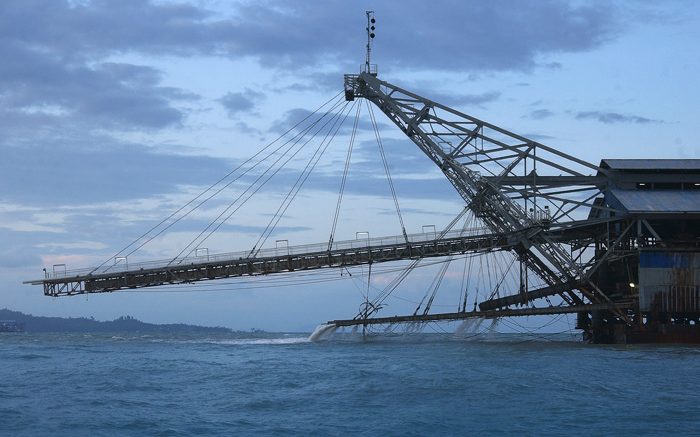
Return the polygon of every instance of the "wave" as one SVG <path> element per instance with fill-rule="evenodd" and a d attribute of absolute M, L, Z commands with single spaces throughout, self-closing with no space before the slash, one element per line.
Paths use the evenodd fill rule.
<path fill-rule="evenodd" d="M 213 339 L 188 341 L 188 343 L 202 343 L 207 344 L 230 345 L 286 345 L 293 344 L 310 343 L 308 337 L 286 337 L 284 338 L 249 338 L 227 339 Z"/>

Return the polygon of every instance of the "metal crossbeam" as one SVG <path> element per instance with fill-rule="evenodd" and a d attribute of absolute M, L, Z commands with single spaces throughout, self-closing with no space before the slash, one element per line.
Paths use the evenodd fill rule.
<path fill-rule="evenodd" d="M 443 321 L 452 321 L 473 318 L 494 319 L 504 317 L 511 317 L 545 315 L 586 312 L 606 310 L 625 309 L 632 308 L 632 304 L 628 302 L 624 303 L 612 304 L 595 304 L 564 306 L 556 306 L 536 308 L 506 309 L 499 310 L 443 313 L 438 313 L 422 315 L 412 315 L 368 318 L 346 319 L 332 320 L 327 322 L 328 325 L 334 325 L 338 327 L 363 326 L 402 323 L 419 323 Z"/>

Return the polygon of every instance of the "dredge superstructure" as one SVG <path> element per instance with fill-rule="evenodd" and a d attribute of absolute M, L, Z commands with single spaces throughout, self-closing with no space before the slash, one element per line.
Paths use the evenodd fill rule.
<path fill-rule="evenodd" d="M 431 312 L 427 306 L 422 312 L 400 316 L 381 316 L 381 302 L 366 302 L 356 318 L 329 321 L 335 326 L 362 326 L 482 318 L 492 318 L 577 313 L 577 325 L 586 340 L 596 343 L 670 342 L 700 342 L 700 159 L 604 159 L 595 165 L 379 79 L 369 57 L 374 19 L 368 12 L 368 56 L 360 74 L 344 75 L 344 96 L 347 103 L 362 100 L 378 109 L 440 169 L 464 202 L 465 208 L 486 228 L 478 233 L 446 229 L 440 233 L 407 235 L 369 239 L 325 243 L 192 258 L 177 262 L 133 264 L 77 271 L 54 271 L 30 283 L 43 285 L 45 295 L 58 296 L 113 291 L 245 276 L 254 276 L 412 260 L 499 251 L 511 252 L 517 260 L 519 279 L 515 289 L 498 289 L 469 312 L 466 303 L 453 312 Z"/>

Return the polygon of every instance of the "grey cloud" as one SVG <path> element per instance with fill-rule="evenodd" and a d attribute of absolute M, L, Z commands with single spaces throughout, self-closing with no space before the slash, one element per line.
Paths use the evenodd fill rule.
<path fill-rule="evenodd" d="M 23 111 L 40 111 L 48 106 L 65 120 L 81 124 L 91 122 L 93 128 L 158 128 L 180 123 L 185 115 L 171 105 L 171 100 L 192 100 L 195 96 L 173 88 L 158 86 L 161 74 L 153 68 L 121 63 L 100 63 L 89 66 L 84 63 L 66 63 L 60 56 L 10 44 L 0 44 L 0 52 L 5 60 L 0 65 L 0 79 L 5 85 L 4 91 L 0 96 L 0 102 L 6 110 Z"/>
<path fill-rule="evenodd" d="M 375 53 L 383 66 L 420 70 L 424 69 L 473 71 L 486 70 L 528 70 L 537 65 L 535 58 L 541 54 L 590 50 L 617 36 L 622 26 L 620 15 L 612 5 L 588 5 L 576 6 L 571 3 L 555 1 L 539 1 L 536 7 L 522 2 L 450 1 L 438 8 L 431 4 L 417 1 L 401 2 L 401 7 L 385 12 L 377 11 L 378 26 Z M 358 16 L 355 4 L 332 0 L 319 9 L 314 2 L 297 2 L 294 8 L 280 8 L 277 2 L 247 4 L 239 8 L 239 14 L 253 18 L 236 24 L 232 32 L 240 38 L 250 34 L 244 53 L 259 57 L 264 64 L 289 67 L 309 64 L 323 60 L 345 64 L 362 40 L 362 17 L 357 17 L 357 37 L 353 38 L 336 30 L 347 27 L 349 17 Z M 282 29 L 310 29 L 311 31 L 278 32 Z M 413 32 L 405 32 L 406 28 L 418 30 Z"/>
<path fill-rule="evenodd" d="M 557 62 L 552 62 L 541 65 L 544 67 L 551 70 L 557 70 L 562 68 L 563 66 L 561 63 Z"/>
<path fill-rule="evenodd" d="M 73 2 L 62 0 L 47 2 L 39 0 L 10 0 L 3 3 L 3 13 L 0 17 L 0 34 L 4 39 L 15 40 L 27 45 L 58 53 L 68 59 L 101 58 L 110 54 L 135 50 L 153 53 L 163 53 L 189 55 L 193 53 L 193 47 L 198 47 L 195 52 L 205 52 L 205 46 L 211 45 L 212 36 L 205 30 L 217 28 L 215 23 L 208 27 L 202 23 L 212 14 L 204 9 L 184 4 L 155 4 L 147 0 L 127 0 L 116 2 L 105 0 L 97 0 L 85 2 Z"/>
<path fill-rule="evenodd" d="M 48 239 L 57 240 L 68 238 L 66 234 L 48 234 L 40 232 L 17 232 L 6 229 L 0 228 L 0 239 L 4 243 L 0 249 L 0 269 L 26 268 L 28 267 L 36 269 L 37 277 L 41 274 L 42 259 L 41 258 L 42 251 L 35 247 Z M 22 214 L 17 214 L 16 220 L 27 220 L 26 215 Z M 12 214 L 4 214 L 3 220 L 13 220 Z"/>
<path fill-rule="evenodd" d="M 341 70 L 328 71 L 306 74 L 295 79 L 303 79 L 300 81 L 296 81 L 289 84 L 285 84 L 274 89 L 274 91 L 293 91 L 298 92 L 319 91 L 336 92 L 343 87 L 343 74 L 356 71 L 354 69 L 350 70 Z"/>
<path fill-rule="evenodd" d="M 544 119 L 551 117 L 556 114 L 548 109 L 539 109 L 537 110 L 531 111 L 530 113 L 525 116 L 528 118 L 539 120 Z"/>
<path fill-rule="evenodd" d="M 542 142 L 546 143 L 552 141 L 557 140 L 557 138 L 553 136 L 544 134 L 532 133 L 526 133 L 522 135 L 530 139 L 540 142 Z"/>
<path fill-rule="evenodd" d="M 175 31 L 185 15 L 189 19 L 205 16 L 198 8 L 182 6 L 155 6 L 143 1 L 131 0 L 117 3 L 104 1 L 87 2 L 12 0 L 3 3 L 0 18 L 0 79 L 4 85 L 0 103 L 6 111 L 42 112 L 48 110 L 64 122 L 79 125 L 84 129 L 156 129 L 181 123 L 185 113 L 173 106 L 172 101 L 193 99 L 197 96 L 173 88 L 161 86 L 161 73 L 152 68 L 124 63 L 101 62 L 111 54 L 138 51 L 143 44 L 157 44 L 163 37 L 166 28 L 170 29 L 169 37 L 174 38 L 182 33 Z"/>
<path fill-rule="evenodd" d="M 146 0 L 72 2 L 68 1 L 7 0 L 0 15 L 0 78 L 6 86 L 0 104 L 10 110 L 34 110 L 42 106 L 49 106 L 70 122 L 92 121 L 91 129 L 159 128 L 181 124 L 185 115 L 172 102 L 196 97 L 176 89 L 160 86 L 161 78 L 157 70 L 141 66 L 101 62 L 111 55 L 130 53 L 184 56 L 208 55 L 230 57 L 250 56 L 269 68 L 285 71 L 332 65 L 342 71 L 356 71 L 359 67 L 356 56 L 362 41 L 362 17 L 354 4 L 338 0 L 327 1 L 322 8 L 310 0 L 290 4 L 279 1 L 243 3 L 231 6 L 229 17 L 192 4 L 158 3 Z M 538 2 L 536 7 L 517 1 L 499 3 L 453 0 L 439 8 L 417 0 L 411 0 L 395 8 L 387 7 L 385 13 L 378 11 L 378 35 L 375 52 L 387 69 L 438 70 L 462 71 L 527 70 L 536 66 L 539 55 L 590 50 L 617 36 L 623 27 L 620 13 L 611 5 L 582 5 L 551 0 Z M 339 89 L 339 75 L 323 72 L 311 73 L 308 80 L 285 85 L 289 89 Z M 222 101 L 231 115 L 253 109 L 255 98 L 250 92 L 230 93 Z M 497 92 L 449 97 L 448 104 L 483 104 L 498 98 Z M 355 24 L 358 33 L 354 37 L 339 29 L 352 29 Z M 405 32 L 406 27 L 420 31 Z M 511 33 L 502 29 L 519 29 Z"/>
<path fill-rule="evenodd" d="M 302 108 L 296 108 L 286 111 L 283 117 L 273 122 L 268 131 L 281 134 L 286 132 L 291 129 L 295 129 L 298 131 L 302 130 L 306 126 L 305 122 L 312 122 L 313 111 Z"/>
<path fill-rule="evenodd" d="M 95 202 L 142 198 L 158 194 L 178 191 L 176 186 L 189 184 L 198 185 L 214 179 L 212 175 L 224 175 L 230 170 L 227 162 L 213 157 L 170 154 L 137 145 L 115 143 L 106 138 L 92 138 L 93 143 L 101 146 L 75 144 L 69 140 L 59 141 L 41 141 L 34 144 L 25 144 L 20 147 L 11 146 L 3 147 L 3 158 L 0 162 L 0 201 L 20 202 L 24 204 L 82 204 Z"/>
<path fill-rule="evenodd" d="M 252 127 L 246 123 L 241 121 L 239 121 L 235 123 L 235 125 L 236 131 L 242 133 L 246 134 L 250 134 L 261 135 L 261 131 L 260 130 L 253 127 Z"/>
<path fill-rule="evenodd" d="M 581 120 L 595 120 L 605 124 L 622 123 L 650 124 L 651 123 L 663 123 L 663 120 L 657 120 L 630 114 L 623 114 L 615 112 L 591 111 L 586 111 L 576 113 L 576 119 Z"/>
<path fill-rule="evenodd" d="M 491 102 L 496 100 L 502 96 L 500 92 L 491 91 L 479 94 L 456 95 L 454 98 L 457 104 L 468 104 L 479 105 Z"/>
<path fill-rule="evenodd" d="M 480 106 L 498 100 L 502 93 L 495 91 L 491 91 L 477 94 L 443 93 L 431 91 L 429 92 L 425 92 L 418 90 L 417 94 L 418 94 L 433 101 L 444 105 L 451 106 L 467 105 L 476 106 Z"/>
<path fill-rule="evenodd" d="M 41 259 L 37 254 L 31 253 L 25 247 L 17 245 L 18 247 L 7 249 L 0 252 L 0 269 L 8 268 L 29 267 L 35 267 L 38 271 L 41 264 Z"/>
<path fill-rule="evenodd" d="M 258 101 L 264 100 L 265 96 L 263 93 L 246 88 L 243 92 L 227 93 L 226 95 L 219 99 L 219 101 L 224 107 L 227 110 L 229 117 L 234 117 L 243 112 L 251 112 L 256 106 Z"/>
<path fill-rule="evenodd" d="M 0 36 L 59 53 L 70 59 L 85 57 L 100 58 L 110 54 L 136 51 L 155 54 L 194 55 L 251 56 L 268 66 L 278 68 L 299 68 L 320 63 L 335 63 L 356 70 L 362 60 L 356 57 L 363 38 L 363 17 L 354 3 L 337 0 L 326 1 L 322 7 L 310 0 L 290 4 L 282 1 L 246 2 L 235 5 L 230 17 L 217 16 L 211 11 L 189 4 L 156 3 L 145 0 L 76 2 L 19 0 L 3 3 L 4 12 L 0 18 Z M 537 65 L 535 58 L 540 54 L 587 51 L 616 37 L 624 26 L 621 14 L 614 4 L 586 3 L 543 0 L 534 5 L 516 0 L 497 2 L 448 0 L 437 7 L 427 2 L 413 0 L 377 11 L 377 27 L 376 54 L 384 66 L 423 70 L 527 70 Z M 358 33 L 353 35 L 339 29 L 353 29 L 352 24 Z"/>

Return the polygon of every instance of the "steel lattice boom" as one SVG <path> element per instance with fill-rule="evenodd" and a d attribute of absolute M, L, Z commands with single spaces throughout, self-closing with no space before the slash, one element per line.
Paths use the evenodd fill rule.
<path fill-rule="evenodd" d="M 554 289 L 561 290 L 563 284 L 575 284 L 590 302 L 610 302 L 606 295 L 588 280 L 584 271 L 589 265 L 575 261 L 563 243 L 580 243 L 555 241 L 550 234 L 550 230 L 558 230 L 574 222 L 575 211 L 581 207 L 592 209 L 602 208 L 594 203 L 605 187 L 605 179 L 598 176 L 586 176 L 583 172 L 592 170 L 605 175 L 605 171 L 596 166 L 501 128 L 422 97 L 379 79 L 375 75 L 365 72 L 358 75 L 345 75 L 346 99 L 364 98 L 373 103 L 393 122 L 438 166 L 472 210 L 493 233 L 519 234 L 520 239 L 514 248 L 523 264 L 538 275 Z M 583 304 L 584 300 L 570 289 L 558 292 L 569 304 Z M 582 201 L 561 194 L 586 193 Z M 595 221 L 589 221 L 588 225 L 596 225 Z M 534 232 L 522 232 L 529 228 Z"/>

